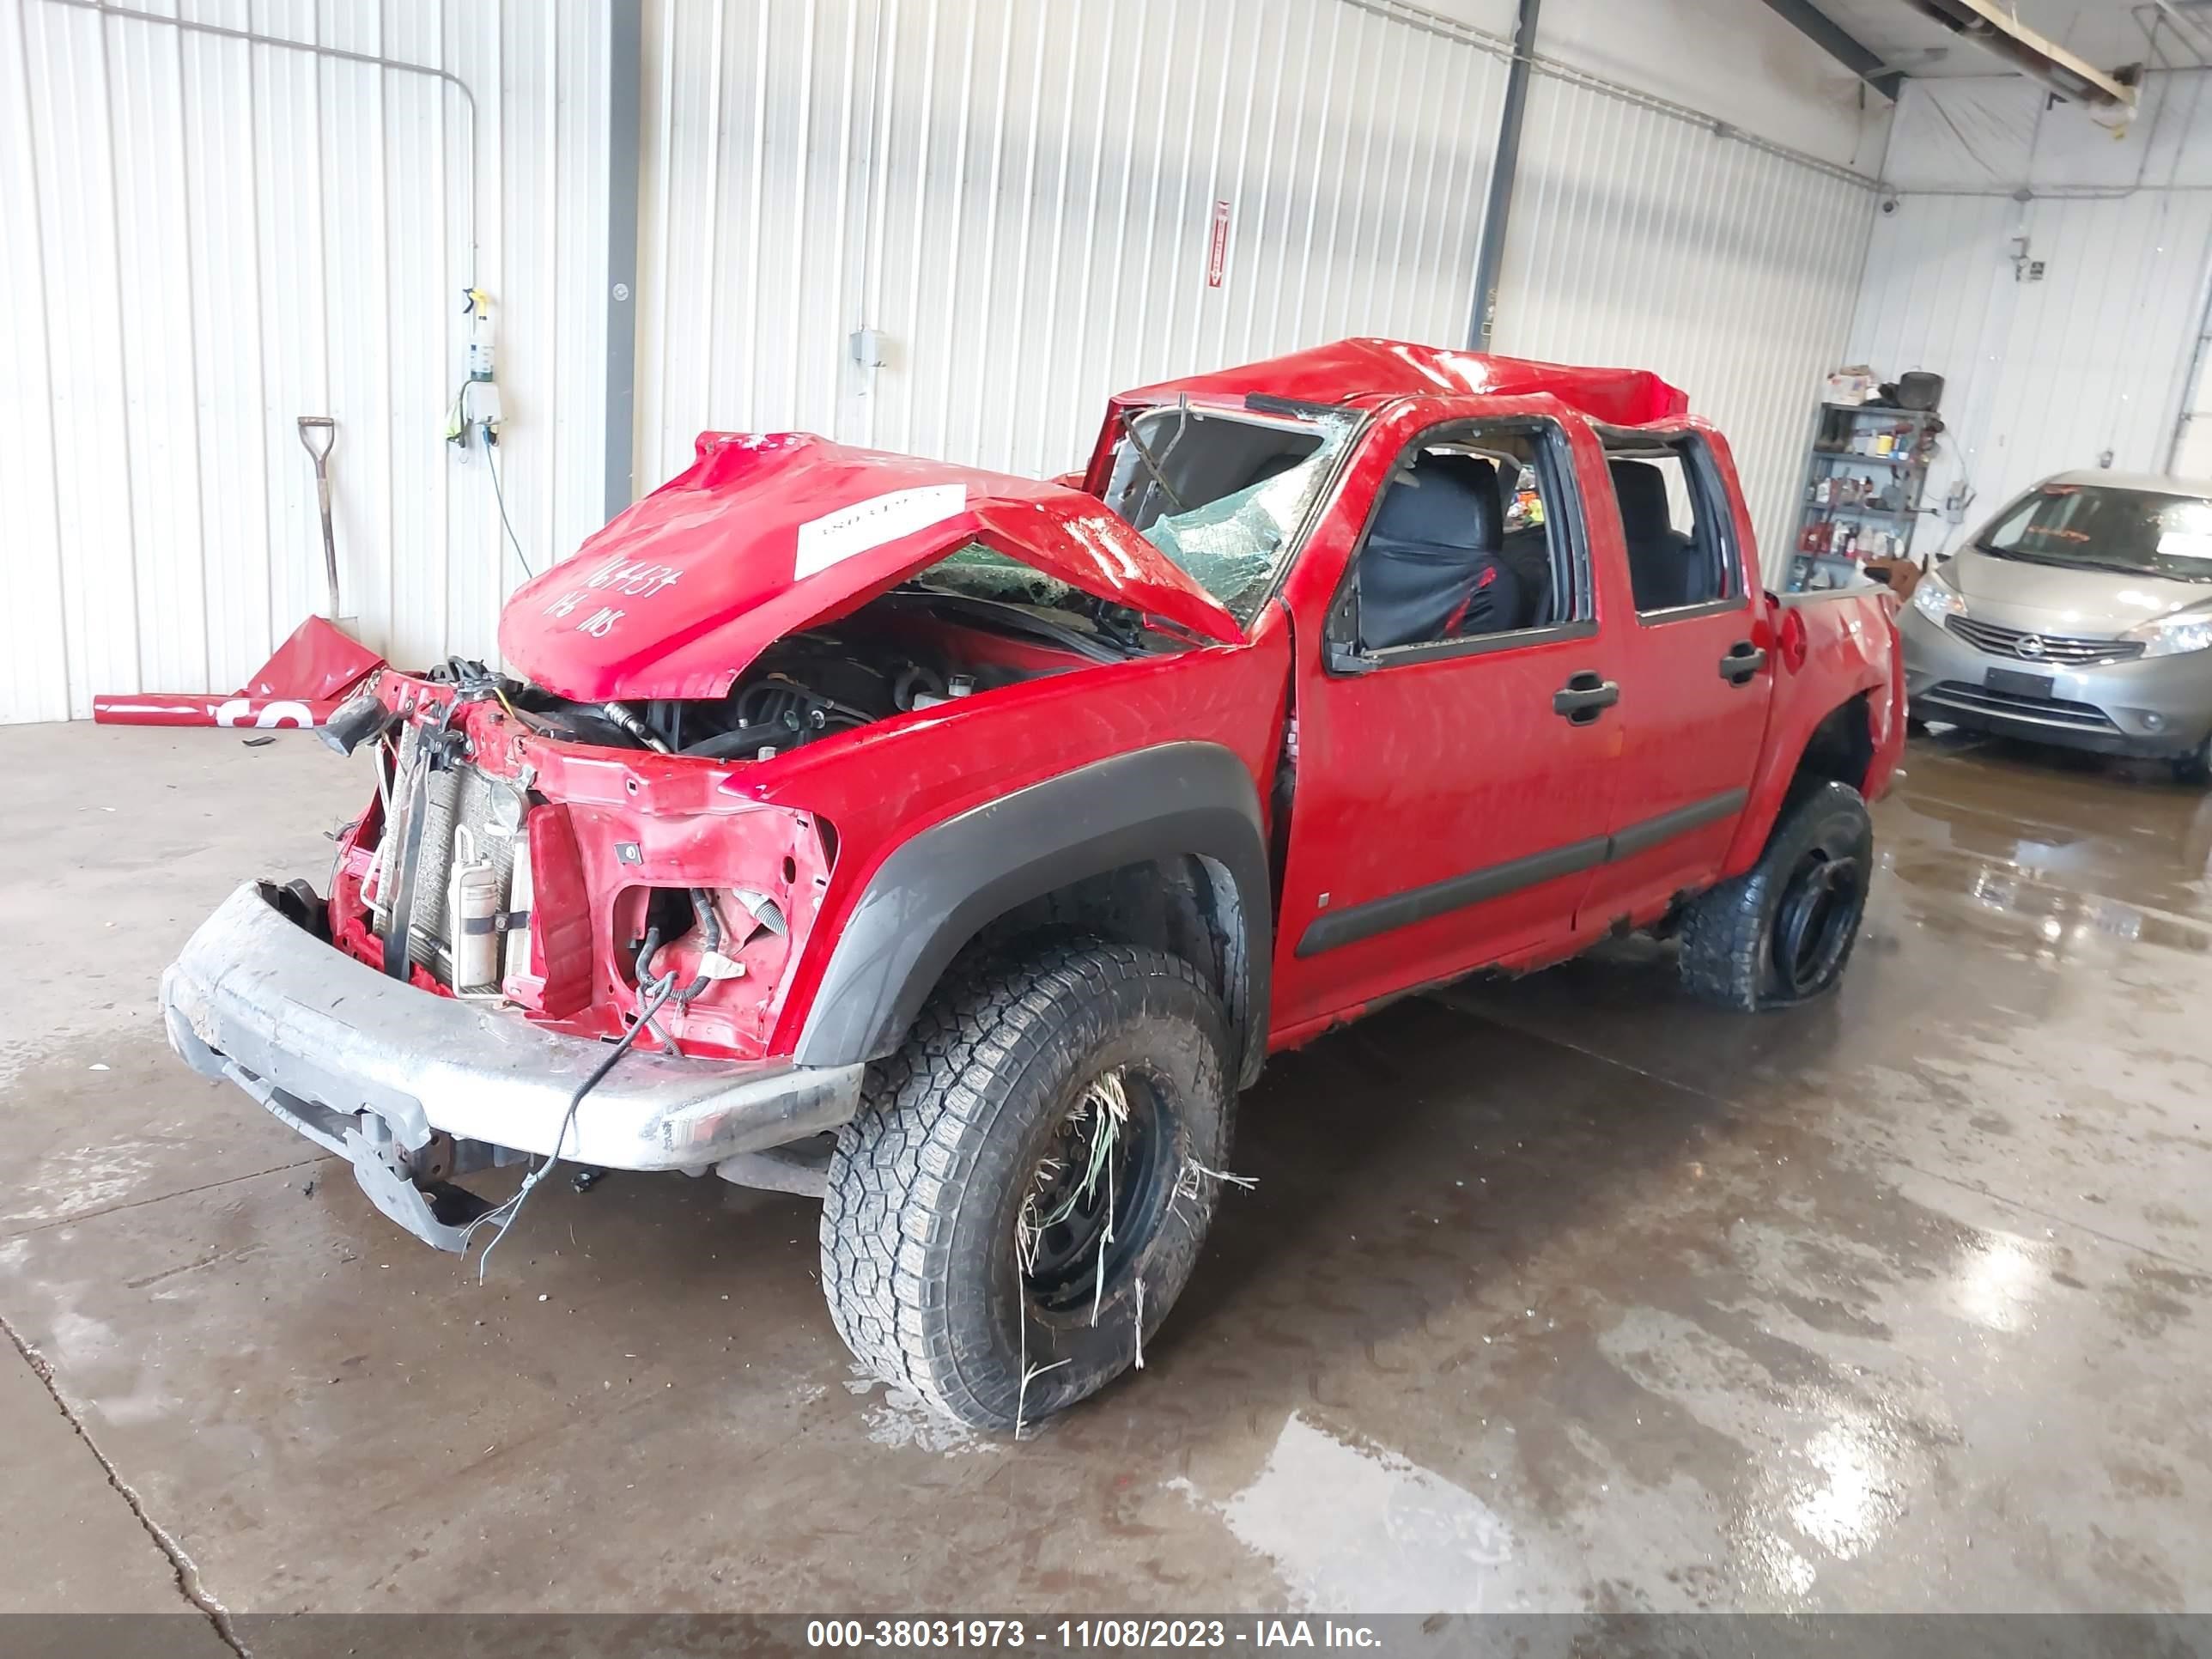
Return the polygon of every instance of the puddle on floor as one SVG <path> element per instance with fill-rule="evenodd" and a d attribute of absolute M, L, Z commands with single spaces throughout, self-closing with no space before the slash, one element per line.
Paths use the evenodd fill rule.
<path fill-rule="evenodd" d="M 1226 1499 L 1214 1500 L 1184 1477 L 1167 1483 L 1198 1506 L 1217 1514 L 1242 1544 L 1273 1562 L 1297 1611 L 1422 1613 L 1496 1612 L 1513 1604 L 1504 1571 L 1515 1562 L 1515 1537 L 1498 1513 L 1465 1488 L 1390 1451 L 1355 1445 L 1295 1412 L 1290 1415 L 1257 1478 Z"/>

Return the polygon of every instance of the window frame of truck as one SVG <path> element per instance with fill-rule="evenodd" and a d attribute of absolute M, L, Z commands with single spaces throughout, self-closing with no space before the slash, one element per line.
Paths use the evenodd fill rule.
<path fill-rule="evenodd" d="M 1602 510 L 1620 556 L 1620 591 L 1632 594 L 1626 538 L 1608 463 L 1639 450 L 1663 449 L 1680 457 L 1697 512 L 1719 536 L 1718 553 L 1735 591 L 1718 599 L 1640 613 L 1632 606 L 1620 667 L 1624 716 L 1614 819 L 1615 855 L 1595 875 L 1586 899 L 1591 927 L 1655 922 L 1684 893 L 1710 886 L 1722 872 L 1758 767 L 1773 694 L 1773 633 L 1758 568 L 1755 541 L 1726 440 L 1704 420 L 1684 416 L 1632 428 L 1594 423 L 1593 432 L 1607 460 Z M 1723 659 L 1741 659 L 1749 668 L 1724 666 Z"/>
<path fill-rule="evenodd" d="M 1382 996 L 1492 963 L 1547 960 L 1573 950 L 1575 908 L 1603 842 L 1613 786 L 1607 708 L 1584 724 L 1559 717 L 1553 699 L 1578 672 L 1609 683 L 1621 624 L 1585 506 L 1604 461 L 1586 420 L 1550 396 L 1509 398 L 1438 396 L 1397 399 L 1377 412 L 1284 587 L 1297 638 L 1292 702 L 1298 758 L 1274 963 L 1275 1041 L 1292 1042 Z M 1413 449 L 1478 428 L 1531 428 L 1547 431 L 1546 515 L 1565 540 L 1586 617 L 1542 629 L 1407 646 L 1333 662 L 1329 630 L 1388 483 Z M 1511 710 L 1511 761 L 1484 764 L 1506 750 L 1503 710 Z M 1468 757 L 1463 769 L 1443 763 L 1455 753 Z"/>

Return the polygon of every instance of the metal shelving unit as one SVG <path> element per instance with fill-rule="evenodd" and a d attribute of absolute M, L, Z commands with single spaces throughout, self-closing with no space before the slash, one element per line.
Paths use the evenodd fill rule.
<path fill-rule="evenodd" d="M 1825 403 L 1804 469 L 1801 518 L 1788 585 L 1791 591 L 1845 586 L 1860 580 L 1858 567 L 1868 556 L 1907 556 L 1922 509 L 1922 495 L 1940 419 L 1936 412 Z"/>

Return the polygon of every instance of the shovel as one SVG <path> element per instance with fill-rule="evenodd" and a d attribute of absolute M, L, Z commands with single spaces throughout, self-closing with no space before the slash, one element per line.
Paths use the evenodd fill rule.
<path fill-rule="evenodd" d="M 298 437 L 312 459 L 315 470 L 328 594 L 325 617 L 349 633 L 355 632 L 356 619 L 342 614 L 337 562 L 336 554 L 328 460 L 335 442 L 335 420 L 328 416 L 304 416 L 297 417 Z"/>
<path fill-rule="evenodd" d="M 93 698 L 94 720 L 102 724 L 272 727 L 322 726 L 385 660 L 354 639 L 356 620 L 340 616 L 340 592 L 327 463 L 335 440 L 335 421 L 330 416 L 297 416 L 299 437 L 315 466 L 327 587 L 326 617 L 311 616 L 293 631 L 243 688 L 234 693 L 101 693 Z"/>

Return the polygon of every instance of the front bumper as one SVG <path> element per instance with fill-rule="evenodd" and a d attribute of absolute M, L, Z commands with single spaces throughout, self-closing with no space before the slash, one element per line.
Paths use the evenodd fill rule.
<path fill-rule="evenodd" d="M 422 1149 L 437 1135 L 519 1152 L 561 1156 L 580 1164 L 621 1170 L 707 1171 L 725 1158 L 791 1142 L 848 1121 L 856 1109 L 863 1066 L 806 1067 L 780 1060 L 709 1061 L 639 1051 L 625 1055 L 584 1100 L 562 1137 L 571 1097 L 608 1054 L 605 1043 L 546 1031 L 514 1012 L 433 994 L 393 980 L 321 941 L 279 912 L 271 887 L 242 884 L 194 933 L 161 981 L 161 1009 L 172 1047 L 202 1075 L 234 1081 L 290 1127 L 352 1162 L 362 1188 L 390 1217 L 440 1249 L 460 1249 L 462 1229 L 438 1218 L 430 1195 L 412 1182 L 398 1151 Z"/>
<path fill-rule="evenodd" d="M 2141 758 L 2179 758 L 2202 747 L 2212 732 L 2212 651 L 2071 668 L 1980 652 L 1909 604 L 1901 608 L 1899 624 L 1905 659 L 1909 706 L 1915 717 L 2085 751 Z M 2048 700 L 2014 696 L 1989 689 L 1986 672 L 1990 669 L 2051 675 L 2051 696 Z"/>

